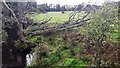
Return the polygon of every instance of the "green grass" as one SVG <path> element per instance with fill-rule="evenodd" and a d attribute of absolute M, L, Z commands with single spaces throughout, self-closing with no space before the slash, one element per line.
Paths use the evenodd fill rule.
<path fill-rule="evenodd" d="M 37 22 L 41 21 L 43 19 L 47 20 L 51 17 L 53 18 L 48 22 L 51 23 L 63 23 L 68 20 L 69 16 L 69 14 L 72 12 L 68 11 L 70 12 L 66 12 L 66 14 L 61 14 L 61 12 L 49 12 L 45 14 L 41 14 L 43 13 L 39 14 L 38 13 L 32 14 L 27 14 L 27 17 L 31 17 L 30 18 L 35 20 Z"/>
<path fill-rule="evenodd" d="M 32 14 L 27 14 L 26 16 L 30 18 L 31 19 L 32 19 L 37 22 L 38 22 L 44 19 L 44 20 L 48 20 L 51 16 L 53 18 L 47 23 L 54 24 L 58 24 L 63 23 L 67 21 L 68 21 L 69 17 L 72 12 L 73 11 L 66 11 L 65 15 L 64 13 L 63 15 L 62 12 L 49 12 L 45 14 L 39 13 L 41 14 L 36 13 Z M 78 14 L 74 17 L 78 18 L 78 15 L 80 19 L 81 15 L 82 15 L 86 14 L 83 12 L 81 13 L 76 13 Z"/>
<path fill-rule="evenodd" d="M 114 42 L 115 41 L 120 41 L 120 31 L 116 30 L 115 29 L 114 33 L 111 34 L 111 36 Z"/>

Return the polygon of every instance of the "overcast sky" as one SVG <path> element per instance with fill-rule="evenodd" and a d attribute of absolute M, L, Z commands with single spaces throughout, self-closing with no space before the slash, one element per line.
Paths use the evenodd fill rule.
<path fill-rule="evenodd" d="M 80 4 L 84 2 L 85 3 L 95 4 L 100 5 L 105 1 L 119 1 L 117 0 L 36 0 L 37 2 L 37 4 L 41 4 L 46 3 L 50 4 L 50 3 L 54 4 L 67 5 L 65 4 L 70 5 L 76 5 Z"/>

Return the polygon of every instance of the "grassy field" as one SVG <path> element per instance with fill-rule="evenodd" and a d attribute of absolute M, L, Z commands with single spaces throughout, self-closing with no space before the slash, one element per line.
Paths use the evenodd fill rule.
<path fill-rule="evenodd" d="M 67 12 L 64 14 L 63 14 L 60 12 L 49 12 L 45 14 L 40 13 L 42 14 L 35 13 L 35 14 L 26 15 L 29 17 L 32 19 L 33 19 L 38 22 L 42 20 L 43 19 L 47 20 L 48 19 L 51 17 L 53 18 L 48 22 L 52 23 L 50 22 L 55 23 L 59 23 L 57 22 L 62 23 L 68 20 L 69 14 L 72 12 Z"/>
<path fill-rule="evenodd" d="M 55 23 L 59 24 L 57 23 L 63 23 L 67 21 L 68 21 L 70 14 L 71 13 L 73 12 L 71 11 L 66 11 L 65 14 L 62 14 L 62 12 L 49 12 L 45 14 L 40 13 L 42 14 L 35 13 L 33 14 L 27 14 L 27 17 L 29 17 L 37 22 L 41 21 L 43 19 L 48 20 L 51 16 L 52 18 L 49 22 L 49 23 L 53 23 L 51 24 Z M 82 15 L 84 15 L 84 13 L 79 13 Z M 77 18 L 79 14 L 77 14 L 76 16 Z"/>

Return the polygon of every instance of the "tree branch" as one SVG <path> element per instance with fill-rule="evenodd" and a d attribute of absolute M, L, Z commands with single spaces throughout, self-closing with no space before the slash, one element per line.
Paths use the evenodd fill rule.
<path fill-rule="evenodd" d="M 5 0 L 3 0 L 3 2 L 7 9 L 11 11 L 12 14 L 15 19 L 19 29 L 19 32 L 18 33 L 21 39 L 21 40 L 26 41 L 23 35 L 23 30 L 21 25 L 20 24 L 20 23 L 17 18 L 13 10 L 7 5 Z"/>

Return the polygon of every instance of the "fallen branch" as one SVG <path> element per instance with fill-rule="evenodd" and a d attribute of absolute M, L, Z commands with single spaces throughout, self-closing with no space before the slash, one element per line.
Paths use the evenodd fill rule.
<path fill-rule="evenodd" d="M 53 32 L 58 32 L 66 29 L 78 27 L 82 26 L 88 23 L 86 21 L 91 20 L 89 19 L 85 19 L 87 20 L 83 20 L 79 22 L 77 22 L 70 24 L 64 25 L 60 27 L 58 25 L 56 28 L 54 27 L 49 28 L 42 31 L 34 32 L 30 33 L 34 36 L 43 35 L 45 34 L 49 34 Z"/>
<path fill-rule="evenodd" d="M 51 16 L 47 21 L 44 21 L 37 26 L 40 26 L 49 22 L 52 18 Z"/>

